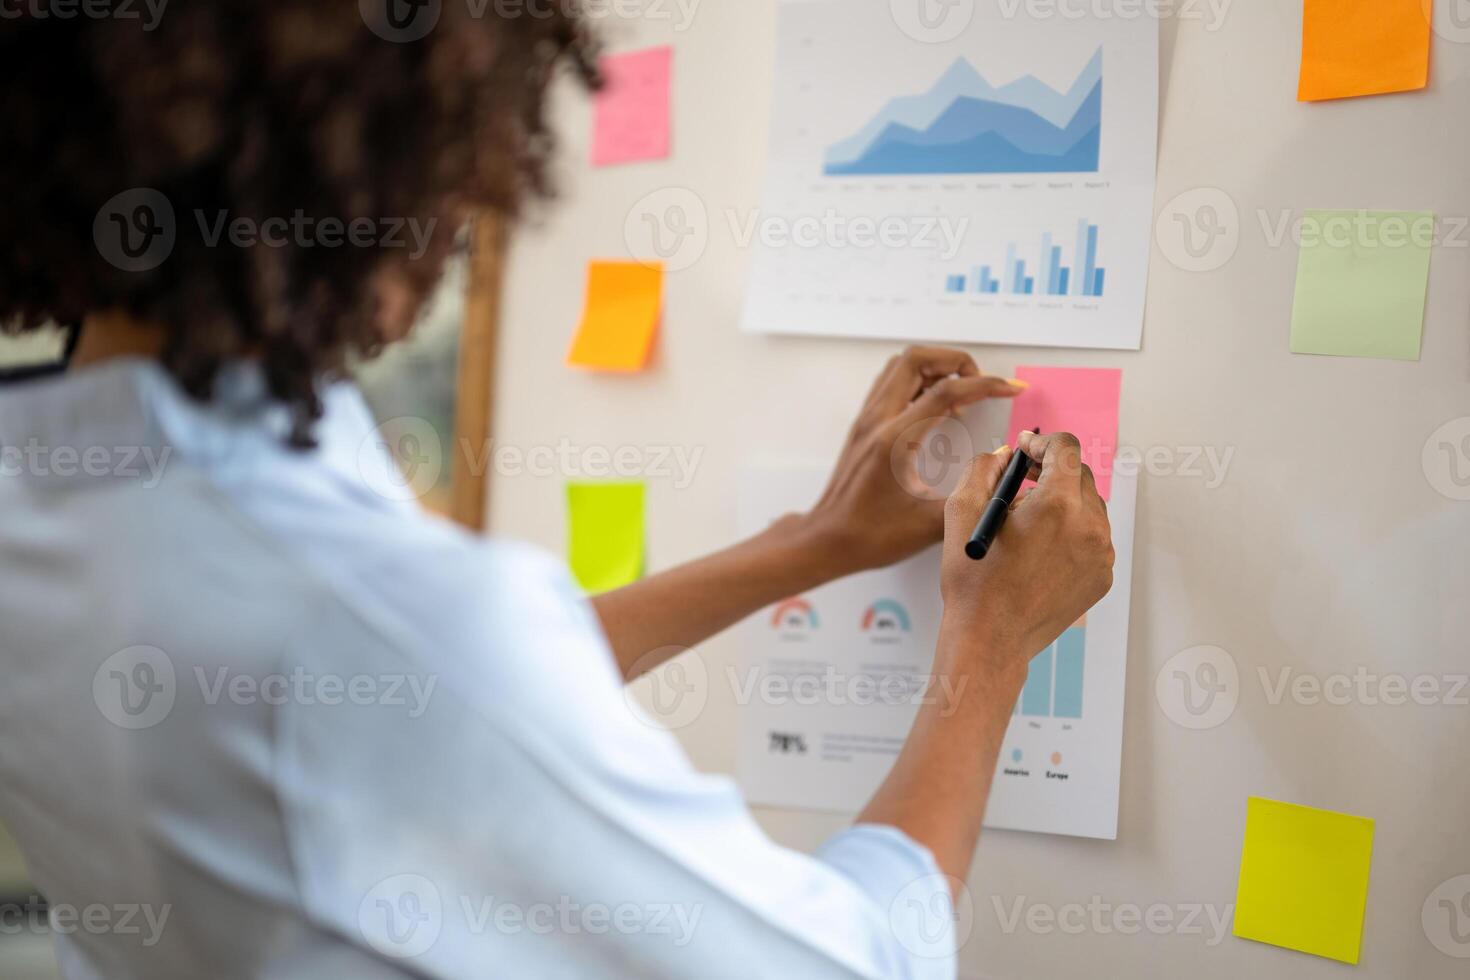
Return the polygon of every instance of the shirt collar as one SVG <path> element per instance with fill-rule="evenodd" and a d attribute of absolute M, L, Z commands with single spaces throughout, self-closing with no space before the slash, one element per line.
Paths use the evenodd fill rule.
<path fill-rule="evenodd" d="M 312 427 L 317 449 L 300 451 L 286 445 L 290 424 L 288 408 L 269 398 L 262 372 L 255 364 L 235 363 L 220 371 L 213 400 L 206 404 L 188 397 L 157 361 L 131 357 L 114 359 L 51 378 L 31 380 L 0 389 L 0 476 L 49 485 L 155 479 L 167 461 L 186 462 L 223 479 L 246 476 L 274 463 L 305 464 L 325 467 L 345 491 L 390 506 L 410 502 L 385 496 L 379 488 L 402 483 L 369 409 L 354 383 L 337 382 L 323 387 L 323 417 Z"/>

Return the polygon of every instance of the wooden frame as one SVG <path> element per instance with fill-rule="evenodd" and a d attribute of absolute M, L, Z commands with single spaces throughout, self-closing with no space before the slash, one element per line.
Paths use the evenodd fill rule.
<path fill-rule="evenodd" d="M 454 445 L 449 454 L 451 473 L 450 518 L 473 530 L 486 531 L 488 509 L 489 467 L 494 398 L 494 377 L 496 369 L 506 240 L 503 223 L 491 217 L 476 218 L 471 234 L 468 286 L 461 339 L 456 398 Z"/>

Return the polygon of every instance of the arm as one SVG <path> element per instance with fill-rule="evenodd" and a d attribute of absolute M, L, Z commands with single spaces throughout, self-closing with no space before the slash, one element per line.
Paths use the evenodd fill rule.
<path fill-rule="evenodd" d="M 1024 388 L 1019 383 L 982 375 L 972 359 L 962 352 L 938 348 L 911 348 L 891 360 L 875 384 L 854 425 L 826 491 L 809 514 L 788 516 L 762 533 L 731 548 L 592 599 L 624 677 L 629 681 L 765 606 L 854 572 L 895 563 L 941 540 L 944 525 L 944 498 L 921 484 L 912 469 L 920 442 L 933 426 L 963 406 L 991 397 L 1013 397 Z"/>
<path fill-rule="evenodd" d="M 1065 434 L 1040 437 L 1023 432 L 1020 446 L 1038 462 L 1039 485 L 1016 504 L 991 553 L 978 563 L 964 556 L 963 547 L 1010 458 L 1009 450 L 977 458 L 948 505 L 942 577 L 945 607 L 934 673 L 950 682 L 941 689 L 957 692 L 950 703 L 937 696 L 927 699 L 891 773 L 860 817 L 861 822 L 893 825 L 930 849 L 942 870 L 958 883 L 968 877 L 1002 740 L 1031 660 L 1111 589 L 1113 553 L 1106 511 L 1074 437 Z"/>
<path fill-rule="evenodd" d="M 729 627 L 756 610 L 846 574 L 837 542 L 805 515 L 789 515 L 758 535 L 727 549 L 592 599 L 624 678 L 631 681 L 676 654 Z"/>

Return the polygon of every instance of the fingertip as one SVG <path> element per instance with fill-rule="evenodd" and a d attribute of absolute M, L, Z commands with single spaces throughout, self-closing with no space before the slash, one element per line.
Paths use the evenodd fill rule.
<path fill-rule="evenodd" d="M 987 398 L 1015 398 L 1024 391 L 1013 386 L 1008 380 L 993 376 L 981 376 L 977 381 L 976 400 Z"/>

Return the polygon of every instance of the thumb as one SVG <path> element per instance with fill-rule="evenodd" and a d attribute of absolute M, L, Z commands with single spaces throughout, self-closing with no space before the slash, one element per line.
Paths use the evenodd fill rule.
<path fill-rule="evenodd" d="M 976 456 L 969 464 L 959 485 L 946 502 L 946 516 L 954 519 L 975 523 L 992 497 L 1014 451 L 1007 446 L 991 454 Z"/>

